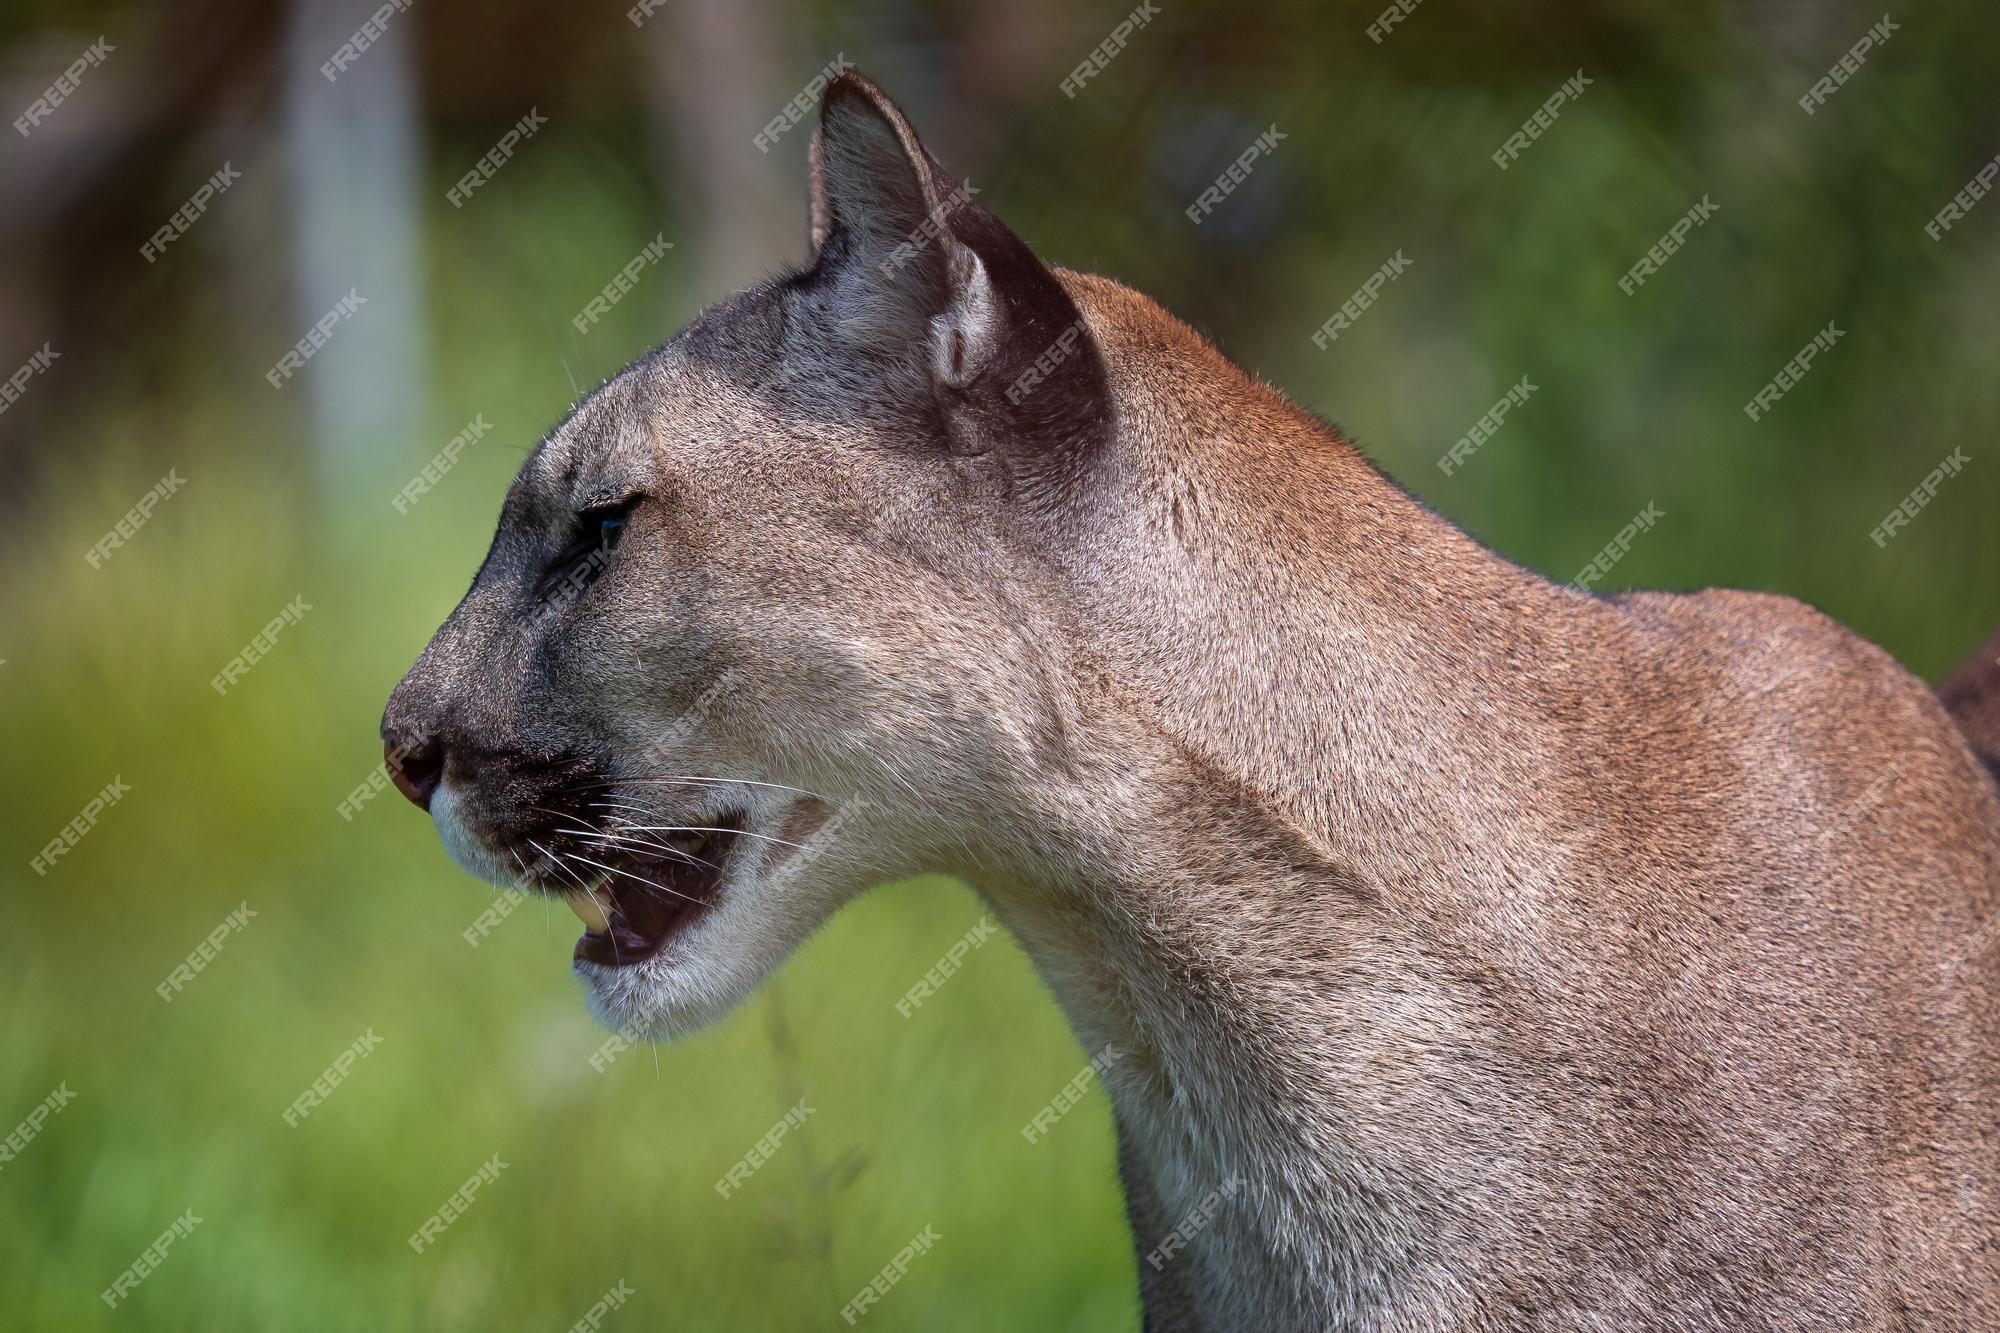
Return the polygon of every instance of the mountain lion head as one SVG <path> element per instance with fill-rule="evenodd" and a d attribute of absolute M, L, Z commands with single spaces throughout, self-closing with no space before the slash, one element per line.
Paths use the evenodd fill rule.
<path fill-rule="evenodd" d="M 1084 280 L 1052 271 L 936 164 L 897 109 L 866 79 L 844 74 L 827 88 L 811 157 L 812 259 L 807 267 L 729 299 L 596 391 L 542 441 L 507 493 L 490 551 L 472 587 L 389 698 L 382 728 L 396 785 L 429 813 L 454 859 L 484 879 L 567 896 L 592 928 L 576 944 L 575 967 L 606 1022 L 659 1035 L 699 1026 L 745 995 L 848 898 L 872 884 L 979 856 L 967 825 L 998 810 L 1032 810 L 1039 821 L 1089 818 L 1067 791 L 1074 635 L 1063 617 L 1065 573 L 1046 553 L 1067 548 L 1106 478 L 1107 371 L 1069 289 Z"/>

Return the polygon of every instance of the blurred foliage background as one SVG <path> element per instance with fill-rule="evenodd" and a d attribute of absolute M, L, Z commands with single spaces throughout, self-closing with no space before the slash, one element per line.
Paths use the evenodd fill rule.
<path fill-rule="evenodd" d="M 1018 1131 L 1085 1059 L 1012 943 L 990 943 L 907 1019 L 894 1003 L 981 915 L 962 886 L 902 884 L 852 908 L 720 1030 L 592 1068 L 602 1043 L 566 973 L 574 922 L 529 902 L 471 947 L 463 934 L 490 902 L 391 792 L 344 819 L 336 808 L 378 765 L 385 694 L 472 578 L 512 470 L 576 397 L 733 288 L 804 255 L 806 120 L 761 151 L 753 139 L 836 56 L 872 74 L 902 101 L 938 156 L 1047 257 L 1146 289 L 1352 437 L 1426 502 L 1518 560 L 1567 579 L 1649 502 L 1664 514 L 1602 586 L 1749 586 L 1806 598 L 1935 678 L 2000 612 L 1998 203 L 1931 238 L 1924 226 L 2000 148 L 1993 92 L 2000 10 L 1974 0 L 1913 8 L 1812 116 L 1796 103 L 1882 16 L 1859 4 L 1422 3 L 1374 41 L 1377 5 L 1167 0 L 1073 99 L 1058 86 L 1128 13 L 1128 5 L 669 0 L 654 7 L 414 0 L 333 80 L 321 72 L 376 8 L 367 3 L 164 5 L 17 0 L 0 12 L 0 104 L 20 115 L 100 36 L 112 48 L 48 116 L 0 146 L 0 378 L 52 348 L 0 414 L 0 698 L 6 926 L 0 930 L 0 1134 L 62 1086 L 75 1097 L 0 1164 L 0 1323 L 19 1328 L 568 1328 L 621 1280 L 637 1293 L 604 1327 L 844 1328 L 838 1310 L 925 1224 L 942 1240 L 865 1319 L 873 1329 L 1133 1329 L 1138 1316 L 1107 1112 L 1097 1093 L 1034 1147 Z M 1309 335 L 1396 251 L 1412 267 L 1326 352 Z M 1760 422 L 1741 409 L 1829 320 L 1846 334 Z M 510 1165 L 427 1253 L 404 1242 L 493 1153 Z M 187 1209 L 203 1221 L 116 1311 L 98 1295 Z M 713 1185 L 802 1096 L 815 1113 L 734 1197 Z M 350 288 L 367 302 L 280 388 L 264 374 Z M 587 333 L 570 320 L 655 235 L 675 246 Z M 1886 546 L 1869 532 L 1954 448 L 1971 462 Z M 1490 156 L 1576 70 L 1593 82 L 1506 171 Z M 1286 137 L 1198 227 L 1182 211 L 1271 125 Z M 1523 376 L 1538 392 L 1448 477 L 1436 460 Z M 312 608 L 226 696 L 209 682 L 295 596 Z M 1616 280 L 1702 198 L 1719 210 L 1633 295 Z M 29 862 L 114 775 L 132 788 L 43 876 Z M 365 1031 L 382 1044 L 296 1129 L 281 1113 Z M 406 514 L 391 500 L 475 416 L 492 429 Z M 548 119 L 462 207 L 446 194 L 531 108 Z M 240 176 L 151 263 L 140 248 L 225 162 Z M 97 568 L 84 555 L 171 468 L 184 484 Z M 256 913 L 169 1003 L 155 989 L 241 904 Z"/>

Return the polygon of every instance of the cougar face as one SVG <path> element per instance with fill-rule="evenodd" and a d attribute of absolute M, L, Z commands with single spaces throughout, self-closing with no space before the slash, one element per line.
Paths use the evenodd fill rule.
<path fill-rule="evenodd" d="M 849 76 L 829 90 L 814 151 L 812 265 L 725 302 L 590 396 L 533 453 L 507 495 L 490 552 L 471 589 L 394 692 L 382 722 L 393 778 L 431 816 L 450 854 L 476 876 L 568 896 L 591 929 L 575 947 L 575 968 L 607 1022 L 664 1034 L 707 1022 L 752 988 L 849 896 L 869 884 L 944 865 L 943 846 L 964 851 L 964 812 L 1005 802 L 1045 764 L 1063 729 L 1050 572 L 1036 556 L 1060 497 L 1075 493 L 1100 424 L 1102 369 L 1059 282 L 1000 224 L 953 188 L 873 85 Z"/>

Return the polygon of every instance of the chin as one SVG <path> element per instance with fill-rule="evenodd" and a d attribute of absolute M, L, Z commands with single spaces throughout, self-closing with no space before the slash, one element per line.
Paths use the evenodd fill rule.
<path fill-rule="evenodd" d="M 772 975 L 821 922 L 811 919 L 792 924 L 765 922 L 750 930 L 732 930 L 720 911 L 715 920 L 695 928 L 674 945 L 640 963 L 619 967 L 577 959 L 572 969 L 583 985 L 587 1007 L 601 1023 L 630 1040 L 662 1041 L 685 1036 L 717 1022 Z"/>

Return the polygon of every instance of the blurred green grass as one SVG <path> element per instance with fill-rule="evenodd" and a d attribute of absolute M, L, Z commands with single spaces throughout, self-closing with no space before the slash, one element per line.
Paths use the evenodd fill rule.
<path fill-rule="evenodd" d="M 485 404 L 494 432 L 406 516 L 388 500 L 474 409 L 440 406 L 436 428 L 329 511 L 312 502 L 305 471 L 247 439 L 237 404 L 225 398 L 107 406 L 90 426 L 90 464 L 61 474 L 63 508 L 7 551 L 5 596 L 10 739 L 27 762 L 8 767 L 10 927 L 0 938 L 0 1133 L 64 1083 L 76 1095 L 0 1173 L 0 1245 L 11 1328 L 566 1328 L 621 1279 L 639 1294 L 612 1318 L 628 1327 L 821 1327 L 927 1223 L 942 1237 L 870 1318 L 877 1327 L 1098 1329 L 1132 1324 L 1135 1301 L 1106 1108 L 1095 1100 L 1034 1146 L 1018 1130 L 1086 1061 L 1024 959 L 1005 935 L 982 946 L 935 998 L 904 1019 L 893 1006 L 983 911 L 962 885 L 922 879 L 871 896 L 812 942 L 778 980 L 713 1033 L 590 1066 L 605 1041 L 567 972 L 577 924 L 564 909 L 524 902 L 473 949 L 462 937 L 493 896 L 448 863 L 429 824 L 388 791 L 344 822 L 335 807 L 380 761 L 375 725 L 386 692 L 471 578 L 512 470 L 571 395 L 560 360 L 477 303 L 482 284 L 441 258 L 438 274 L 470 299 L 445 313 L 482 333 L 439 331 L 441 402 Z M 174 459 L 186 486 L 97 571 L 79 557 L 164 469 Z M 26 862 L 115 773 L 133 788 L 43 880 Z M 416 1255 L 405 1240 L 492 1153 L 509 1165 L 438 1244 Z M 203 1220 L 119 1310 L 97 1295 L 187 1208 Z M 208 680 L 296 593 L 312 608 L 225 697 Z M 713 1185 L 802 1096 L 814 1112 L 741 1190 L 723 1200 Z M 257 913 L 169 1004 L 153 990 L 240 903 Z M 281 1114 L 366 1029 L 382 1041 L 296 1129 Z M 591 342 L 635 352 L 660 335 L 637 300 Z M 591 239 L 571 253 L 571 290 L 587 291 L 626 243 Z M 534 215 L 552 231 L 571 213 L 554 190 Z"/>
<path fill-rule="evenodd" d="M 328 488 L 261 367 L 293 333 L 240 340 L 230 310 L 199 303 L 147 337 L 172 374 L 94 379 L 0 542 L 0 686 L 8 734 L 8 926 L 0 940 L 0 1132 L 65 1083 L 77 1098 L 0 1170 L 0 1322 L 23 1328 L 566 1328 L 621 1279 L 639 1293 L 607 1326 L 820 1327 L 925 1223 L 943 1237 L 869 1317 L 871 1328 L 1133 1328 L 1133 1275 L 1105 1106 L 1096 1094 L 1032 1148 L 1017 1131 L 1085 1059 L 1012 943 L 994 941 L 908 1020 L 893 1003 L 981 914 L 963 887 L 923 880 L 875 894 L 837 919 L 767 990 L 712 1034 L 590 1068 L 602 1042 L 566 973 L 574 922 L 527 903 L 473 950 L 461 938 L 489 897 L 449 865 L 427 824 L 389 795 L 344 822 L 334 808 L 380 759 L 374 726 L 387 691 L 471 578 L 518 460 L 573 397 L 684 321 L 702 287 L 684 252 L 579 344 L 565 319 L 657 230 L 692 226 L 557 124 L 471 211 L 445 216 L 441 182 L 492 141 L 483 127 L 441 146 L 426 234 L 431 366 L 428 428 Z M 1051 259 L 1124 277 L 1203 325 L 1242 361 L 1341 425 L 1427 501 L 1515 558 L 1568 578 L 1649 500 L 1666 513 L 1604 586 L 1733 584 L 1802 595 L 1934 677 L 1996 616 L 2000 308 L 2000 211 L 1933 245 L 1921 226 L 1968 174 L 1952 32 L 1917 27 L 1813 122 L 1790 108 L 1788 75 L 1698 41 L 1675 58 L 1714 64 L 1694 105 L 1609 79 L 1504 175 L 1484 159 L 1554 81 L 1460 89 L 1358 77 L 1330 95 L 1289 74 L 1191 181 L 1155 170 L 1124 96 L 1157 84 L 1172 47 L 1136 45 L 1101 91 L 1028 126 L 987 174 L 955 162 Z M 1186 228 L 1178 210 L 1275 113 L 1294 137 L 1225 209 L 1275 220 L 1241 233 Z M 1615 280 L 1704 191 L 1724 206 L 1656 281 L 1628 300 Z M 1851 334 L 1762 424 L 1740 406 L 1829 317 Z M 1417 264 L 1330 354 L 1308 334 L 1398 246 Z M 1543 388 L 1461 472 L 1444 478 L 1434 460 L 1522 374 Z M 101 571 L 80 555 L 171 464 L 188 482 Z M 407 516 L 388 500 L 475 411 L 495 429 Z M 115 773 L 134 789 L 45 879 L 25 863 Z M 1974 460 L 1886 550 L 1867 532 L 1955 445 Z M 294 594 L 314 608 L 226 698 L 207 681 Z M 204 1221 L 118 1311 L 96 1295 L 186 1208 Z M 510 1166 L 428 1253 L 404 1240 L 491 1153 Z M 816 1113 L 733 1198 L 712 1185 L 802 1095 Z M 280 1114 L 365 1029 L 383 1044 L 296 1130 Z M 169 1005 L 152 990 L 240 902 L 259 913 Z M 1086 168 L 1045 171 L 1058 135 L 1097 145 Z M 214 261 L 229 237 L 212 225 L 187 241 Z"/>

